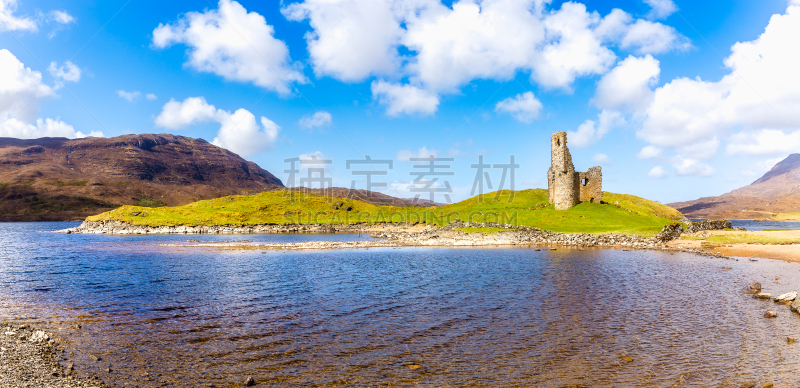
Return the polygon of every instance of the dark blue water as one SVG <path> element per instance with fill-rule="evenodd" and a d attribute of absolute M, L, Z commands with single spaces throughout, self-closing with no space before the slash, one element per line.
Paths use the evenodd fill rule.
<path fill-rule="evenodd" d="M 0 224 L 0 319 L 43 325 L 67 341 L 77 370 L 95 374 L 120 386 L 232 386 L 252 375 L 261 386 L 445 386 L 738 387 L 746 381 L 775 381 L 777 386 L 799 386 L 800 346 L 787 344 L 786 336 L 800 337 L 800 317 L 771 302 L 757 301 L 740 292 L 744 284 L 759 280 L 773 294 L 795 290 L 800 282 L 800 266 L 785 262 L 714 259 L 679 253 L 613 250 L 451 249 L 418 248 L 291 252 L 229 251 L 166 248 L 156 245 L 168 241 L 185 241 L 193 236 L 108 236 L 41 233 L 74 225 L 63 223 Z M 298 241 L 312 239 L 358 239 L 352 235 L 279 235 L 203 236 L 202 240 Z M 779 311 L 778 319 L 762 318 L 767 308 Z M 102 356 L 101 362 L 90 361 L 89 354 Z"/>
<path fill-rule="evenodd" d="M 800 222 L 771 221 L 745 220 L 731 220 L 732 226 L 735 227 L 742 227 L 750 231 L 761 231 L 765 229 L 800 229 Z M 697 221 L 700 219 L 692 219 L 692 221 Z"/>

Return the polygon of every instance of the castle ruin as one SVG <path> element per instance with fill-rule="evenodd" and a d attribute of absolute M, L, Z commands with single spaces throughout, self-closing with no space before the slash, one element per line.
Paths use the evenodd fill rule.
<path fill-rule="evenodd" d="M 549 203 L 554 204 L 556 210 L 566 210 L 582 202 L 600 203 L 602 199 L 602 176 L 601 167 L 597 166 L 589 168 L 587 172 L 576 172 L 571 157 L 567 144 L 566 132 L 559 132 L 551 135 L 551 166 L 548 172 Z"/>

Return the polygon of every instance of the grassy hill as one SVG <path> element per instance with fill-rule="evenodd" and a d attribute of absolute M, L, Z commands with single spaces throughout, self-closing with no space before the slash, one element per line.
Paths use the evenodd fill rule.
<path fill-rule="evenodd" d="M 534 189 L 514 192 L 504 191 L 484 195 L 446 206 L 425 208 L 379 206 L 356 200 L 325 197 L 285 190 L 268 192 L 247 196 L 231 196 L 195 202 L 183 206 L 154 208 L 135 206 L 126 206 L 87 218 L 87 221 L 114 220 L 145 226 L 178 225 L 244 225 L 298 223 L 306 224 L 329 223 L 377 223 L 415 222 L 444 225 L 454 220 L 477 222 L 495 222 L 536 227 L 557 232 L 617 233 L 647 235 L 655 234 L 665 225 L 683 219 L 681 213 L 667 206 L 631 195 L 604 193 L 604 204 L 582 203 L 567 211 L 556 211 L 548 202 L 548 190 Z"/>

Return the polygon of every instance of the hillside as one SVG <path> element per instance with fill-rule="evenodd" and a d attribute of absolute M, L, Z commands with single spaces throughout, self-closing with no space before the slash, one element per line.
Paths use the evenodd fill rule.
<path fill-rule="evenodd" d="M 716 197 L 706 197 L 695 200 L 668 204 L 690 218 L 717 218 L 740 219 L 771 218 L 783 213 L 800 212 L 800 154 L 791 154 L 758 179 L 751 184 Z"/>
<path fill-rule="evenodd" d="M 233 196 L 201 201 L 178 207 L 145 208 L 136 206 L 126 206 L 87 219 L 87 221 L 120 221 L 136 225 L 158 226 L 163 225 L 229 225 L 236 226 L 265 224 L 360 223 L 417 222 L 442 225 L 454 220 L 478 222 L 496 222 L 531 226 L 558 232 L 618 233 L 648 235 L 656 234 L 664 225 L 684 219 L 682 215 L 673 209 L 649 200 L 629 195 L 604 193 L 604 198 L 608 203 L 583 203 L 565 211 L 558 211 L 548 204 L 547 190 L 536 189 L 516 192 L 504 191 L 496 198 L 494 194 L 487 194 L 482 198 L 476 197 L 447 206 L 423 208 L 411 207 L 380 206 L 356 200 L 327 198 L 314 195 L 294 192 L 295 198 L 287 191 L 275 191 L 246 196 Z"/>
<path fill-rule="evenodd" d="M 156 205 L 180 205 L 203 199 L 282 188 L 282 182 L 269 172 L 231 152 L 200 139 L 164 134 L 146 134 L 142 135 L 127 135 L 111 138 L 86 138 L 82 139 L 46 138 L 25 140 L 0 137 L 0 221 L 76 220 L 125 204 Z"/>

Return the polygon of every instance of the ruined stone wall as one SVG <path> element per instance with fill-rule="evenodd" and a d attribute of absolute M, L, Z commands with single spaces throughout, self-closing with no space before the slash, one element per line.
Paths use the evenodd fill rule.
<path fill-rule="evenodd" d="M 579 173 L 579 196 L 581 202 L 585 202 L 600 203 L 602 199 L 602 174 L 601 167 L 597 166 L 591 168 L 586 172 Z"/>
<path fill-rule="evenodd" d="M 566 132 L 559 132 L 551 135 L 551 168 L 548 174 L 548 181 L 550 200 L 555 206 L 556 210 L 566 210 L 579 203 L 579 193 L 577 185 L 577 176 L 572 162 L 571 155 L 567 147 Z"/>
<path fill-rule="evenodd" d="M 555 210 L 566 210 L 584 201 L 599 203 L 602 199 L 602 177 L 601 166 L 591 167 L 587 172 L 576 172 L 569 151 L 565 132 L 559 132 L 551 135 L 551 166 L 548 172 L 548 182 L 549 202 L 555 205 Z"/>

